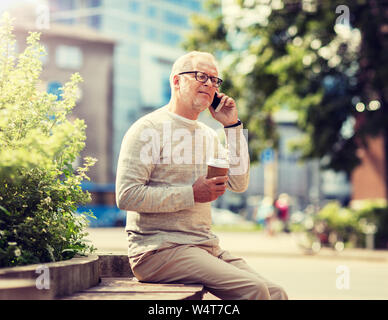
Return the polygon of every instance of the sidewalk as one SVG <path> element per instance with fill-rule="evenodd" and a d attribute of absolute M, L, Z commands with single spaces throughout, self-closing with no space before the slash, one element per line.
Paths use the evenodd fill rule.
<path fill-rule="evenodd" d="M 290 233 L 280 233 L 273 236 L 269 236 L 264 232 L 251 232 L 247 233 L 231 232 L 223 232 L 221 233 L 217 233 L 220 239 L 220 245 L 231 252 L 243 255 L 268 256 L 271 257 L 303 257 L 310 256 L 318 258 L 337 259 L 348 259 L 363 260 L 388 261 L 388 250 L 375 250 L 359 249 L 345 248 L 342 252 L 338 252 L 330 248 L 322 248 L 316 255 L 308 255 L 298 246 L 294 234 Z"/>
<path fill-rule="evenodd" d="M 274 236 L 269 236 L 263 232 L 215 232 L 220 239 L 220 246 L 224 249 L 241 256 L 256 256 L 279 257 L 304 257 L 308 256 L 298 246 L 293 234 L 281 233 Z M 93 244 L 98 249 L 96 253 L 104 253 L 127 254 L 127 243 L 126 234 L 122 226 L 117 228 L 90 228 L 87 230 L 89 234 L 88 238 Z M 342 252 L 337 252 L 329 248 L 322 248 L 320 252 L 310 257 L 326 259 L 346 259 L 388 262 L 388 250 L 378 250 L 356 249 L 345 248 Z"/>

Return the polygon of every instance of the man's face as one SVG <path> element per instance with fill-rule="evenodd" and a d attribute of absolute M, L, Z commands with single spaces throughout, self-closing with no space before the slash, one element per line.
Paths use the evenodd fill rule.
<path fill-rule="evenodd" d="M 191 102 L 192 107 L 196 112 L 201 112 L 207 109 L 210 105 L 213 100 L 214 95 L 217 89 L 212 85 L 210 77 L 205 84 L 195 79 L 195 74 L 187 74 L 185 75 L 180 75 L 186 79 L 181 79 L 180 86 L 180 90 L 182 94 L 182 98 L 187 102 Z M 217 69 L 213 61 L 210 57 L 204 56 L 196 56 L 192 62 L 193 66 L 191 71 L 200 71 L 205 73 L 210 76 L 218 77 Z"/>

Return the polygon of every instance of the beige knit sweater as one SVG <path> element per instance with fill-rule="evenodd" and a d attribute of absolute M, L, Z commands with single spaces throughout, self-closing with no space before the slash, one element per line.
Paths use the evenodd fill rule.
<path fill-rule="evenodd" d="M 167 110 L 167 107 L 163 107 L 137 120 L 127 132 L 123 140 L 118 163 L 116 183 L 116 200 L 119 208 L 127 211 L 127 218 L 126 229 L 129 241 L 128 254 L 130 256 L 178 244 L 191 244 L 214 245 L 218 244 L 218 239 L 211 231 L 211 203 L 200 203 L 194 202 L 192 185 L 201 176 L 207 173 L 207 160 L 211 157 L 217 157 L 224 149 L 219 140 L 215 131 L 199 121 L 186 119 Z M 243 134 L 242 125 L 234 128 L 225 129 L 231 161 L 229 173 L 228 189 L 237 192 L 244 192 L 248 186 L 249 174 L 249 157 L 246 140 Z"/>

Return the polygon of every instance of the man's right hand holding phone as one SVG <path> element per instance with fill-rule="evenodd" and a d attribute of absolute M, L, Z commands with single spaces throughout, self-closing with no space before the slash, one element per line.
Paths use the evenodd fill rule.
<path fill-rule="evenodd" d="M 230 97 L 223 93 L 217 92 L 215 94 L 216 97 L 214 101 L 218 98 L 220 99 L 219 105 L 214 107 L 213 104 L 209 108 L 210 112 L 214 119 L 222 123 L 224 127 L 232 125 L 238 122 L 238 113 L 236 105 L 234 99 Z M 215 111 L 215 107 L 216 107 L 217 111 Z"/>

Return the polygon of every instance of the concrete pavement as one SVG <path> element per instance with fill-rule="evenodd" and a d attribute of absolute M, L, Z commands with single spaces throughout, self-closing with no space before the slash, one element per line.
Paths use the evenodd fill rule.
<path fill-rule="evenodd" d="M 280 233 L 273 236 L 269 236 L 264 232 L 219 232 L 214 232 L 220 238 L 220 246 L 234 254 L 242 256 L 282 257 L 306 257 L 306 254 L 298 246 L 294 235 L 290 233 Z M 87 230 L 89 234 L 88 238 L 98 250 L 97 253 L 104 253 L 127 254 L 127 245 L 126 234 L 123 227 L 116 228 L 90 228 Z M 322 248 L 320 252 L 312 257 L 320 259 L 345 259 L 388 262 L 388 250 L 374 250 L 345 248 L 341 253 L 329 248 Z"/>
<path fill-rule="evenodd" d="M 325 248 L 315 255 L 306 255 L 299 248 L 292 234 L 278 234 L 272 237 L 263 232 L 214 232 L 220 237 L 220 246 L 235 255 L 241 257 L 252 267 L 264 277 L 282 286 L 286 291 L 290 300 L 329 300 L 338 299 L 349 300 L 388 299 L 388 251 L 356 249 L 346 249 L 338 253 L 333 250 Z M 97 253 L 105 253 L 126 254 L 127 248 L 126 234 L 123 227 L 118 228 L 95 228 L 89 229 L 89 238 L 98 249 Z M 207 300 L 218 299 L 209 293 L 203 297 Z"/>

